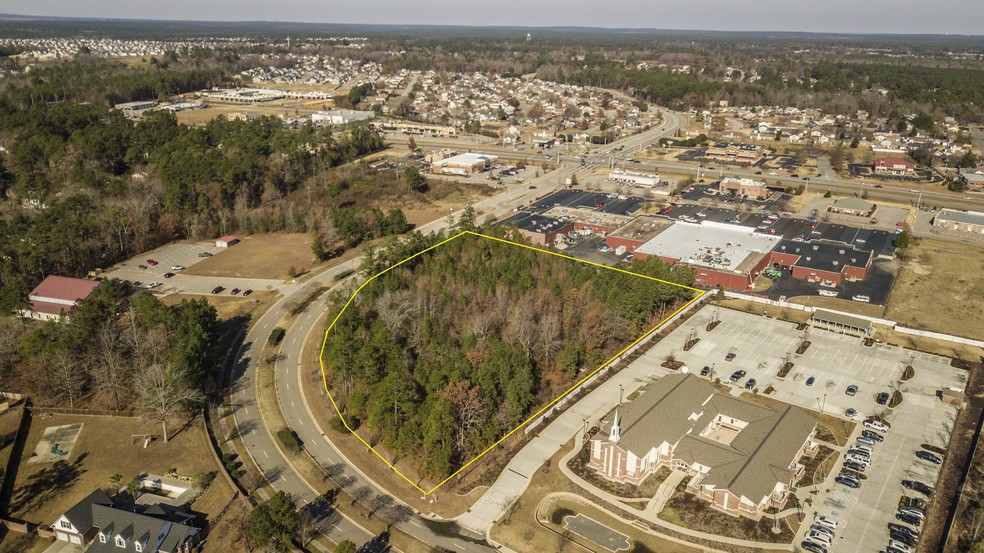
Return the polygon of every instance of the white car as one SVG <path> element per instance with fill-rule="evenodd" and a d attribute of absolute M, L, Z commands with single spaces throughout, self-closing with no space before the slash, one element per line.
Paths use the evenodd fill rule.
<path fill-rule="evenodd" d="M 832 529 L 836 529 L 838 526 L 838 522 L 834 519 L 823 515 L 817 514 L 815 517 L 814 522 L 819 525 Z"/>
<path fill-rule="evenodd" d="M 885 432 L 889 431 L 890 427 L 886 424 L 880 421 L 872 419 L 868 419 L 863 422 L 865 427 L 871 429 L 876 430 L 881 432 Z"/>
<path fill-rule="evenodd" d="M 904 553 L 909 553 L 913 550 L 909 546 L 904 543 L 894 540 L 890 540 L 889 545 L 889 550 L 895 550 L 900 551 Z"/>
<path fill-rule="evenodd" d="M 833 543 L 829 536 L 822 534 L 818 532 L 812 531 L 807 534 L 806 539 L 827 547 L 828 547 Z"/>
<path fill-rule="evenodd" d="M 160 282 L 155 282 L 157 281 L 150 283 L 146 286 L 149 288 L 155 288 L 160 286 L 164 283 Z"/>
<path fill-rule="evenodd" d="M 171 268 L 172 271 L 177 271 L 186 269 L 184 268 L 186 267 L 179 265 L 172 265 Z"/>

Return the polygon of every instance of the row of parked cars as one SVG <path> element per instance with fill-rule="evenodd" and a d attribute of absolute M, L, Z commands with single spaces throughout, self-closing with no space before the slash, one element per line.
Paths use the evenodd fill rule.
<path fill-rule="evenodd" d="M 800 544 L 802 549 L 811 553 L 827 553 L 827 548 L 831 546 L 835 537 L 835 532 L 839 524 L 836 519 L 817 513 L 804 541 Z"/>

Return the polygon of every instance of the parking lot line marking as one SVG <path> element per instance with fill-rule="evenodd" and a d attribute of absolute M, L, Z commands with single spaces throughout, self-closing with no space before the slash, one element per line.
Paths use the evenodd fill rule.
<path fill-rule="evenodd" d="M 263 452 L 265 456 L 265 457 L 269 458 L 268 452 L 265 449 Z"/>

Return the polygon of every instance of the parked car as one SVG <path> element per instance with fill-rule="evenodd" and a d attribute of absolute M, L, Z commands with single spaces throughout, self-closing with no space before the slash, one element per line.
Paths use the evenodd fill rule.
<path fill-rule="evenodd" d="M 832 540 L 828 535 L 817 532 L 810 532 L 806 535 L 806 539 L 822 545 L 828 547 L 832 544 Z"/>
<path fill-rule="evenodd" d="M 857 411 L 853 408 L 848 408 L 845 412 L 845 416 L 848 418 L 852 418 L 856 416 L 857 415 Z"/>
<path fill-rule="evenodd" d="M 858 463 L 862 463 L 866 465 L 870 463 L 870 457 L 866 455 L 858 454 L 849 454 L 845 456 L 845 461 L 848 461 Z"/>
<path fill-rule="evenodd" d="M 233 295 L 238 295 L 241 290 L 237 288 L 235 288 L 231 290 L 230 294 Z"/>
<path fill-rule="evenodd" d="M 827 553 L 827 549 L 819 544 L 809 541 L 803 541 L 800 546 L 805 550 L 811 553 Z"/>
<path fill-rule="evenodd" d="M 810 531 L 820 533 L 826 535 L 832 539 L 835 537 L 834 532 L 830 529 L 826 527 L 822 526 L 818 524 L 814 524 L 810 526 Z"/>
<path fill-rule="evenodd" d="M 727 361 L 731 361 L 736 357 L 736 353 L 734 352 L 730 352 L 726 355 L 725 360 Z"/>
<path fill-rule="evenodd" d="M 813 386 L 813 385 L 815 382 L 815 377 L 810 376 L 806 381 L 806 386 Z"/>
<path fill-rule="evenodd" d="M 855 396 L 858 391 L 859 387 L 857 385 L 853 384 L 849 386 L 848 386 L 845 392 L 847 396 Z"/>
<path fill-rule="evenodd" d="M 184 266 L 178 265 L 172 265 L 171 268 L 172 271 L 178 271 L 183 270 L 186 268 Z"/>
<path fill-rule="evenodd" d="M 141 264 L 137 267 L 141 270 L 146 270 L 148 267 L 145 265 Z"/>
<path fill-rule="evenodd" d="M 886 392 L 880 392 L 876 397 L 876 402 L 880 405 L 886 405 L 888 401 L 890 395 Z"/>
<path fill-rule="evenodd" d="M 711 367 L 709 366 L 705 366 L 701 369 L 700 374 L 700 376 L 707 376 L 709 375 L 711 371 Z"/>
<path fill-rule="evenodd" d="M 170 272 L 163 274 L 164 279 L 165 278 L 170 278 L 174 276 L 174 273 Z"/>
<path fill-rule="evenodd" d="M 898 508 L 898 512 L 904 514 L 915 517 L 921 520 L 925 520 L 925 512 L 921 509 L 913 507 L 907 506 L 902 506 Z"/>
<path fill-rule="evenodd" d="M 151 266 L 155 266 L 158 265 L 158 262 L 152 259 L 147 259 L 146 261 L 147 265 Z"/>
<path fill-rule="evenodd" d="M 876 445 L 876 441 L 868 437 L 862 435 L 857 438 L 857 442 L 858 444 L 862 444 L 868 446 L 872 446 Z"/>
<path fill-rule="evenodd" d="M 928 496 L 933 493 L 934 489 L 923 482 L 911 480 L 903 480 L 901 483 L 903 487 L 922 493 Z"/>
<path fill-rule="evenodd" d="M 746 375 L 746 371 L 742 370 L 737 370 L 730 376 L 730 380 L 733 382 L 737 382 L 742 379 Z"/>
<path fill-rule="evenodd" d="M 836 482 L 845 486 L 856 489 L 861 487 L 861 483 L 859 479 L 851 478 L 844 476 L 849 473 L 842 473 L 835 478 Z"/>
<path fill-rule="evenodd" d="M 910 547 L 914 547 L 916 544 L 916 538 L 910 535 L 903 532 L 890 530 L 889 532 L 889 536 L 891 540 L 903 543 Z"/>
<path fill-rule="evenodd" d="M 915 527 L 920 527 L 922 520 L 921 518 L 905 513 L 899 512 L 894 516 L 898 520 L 904 522 Z"/>
<path fill-rule="evenodd" d="M 756 379 L 752 378 L 746 382 L 745 386 L 744 386 L 746 390 L 752 390 L 755 388 L 756 384 Z"/>
<path fill-rule="evenodd" d="M 911 527 L 889 522 L 888 525 L 889 530 L 907 534 L 913 537 L 919 537 L 919 531 Z"/>
<path fill-rule="evenodd" d="M 164 283 L 157 281 L 149 283 L 148 286 L 148 288 L 155 288 L 160 286 Z"/>
<path fill-rule="evenodd" d="M 859 453 L 870 456 L 875 451 L 869 447 L 865 445 L 859 445 L 855 444 L 850 447 L 852 448 L 847 450 L 848 453 Z"/>
<path fill-rule="evenodd" d="M 869 438 L 877 442 L 881 442 L 885 439 L 883 435 L 875 431 L 868 429 L 862 430 L 862 436 Z"/>
<path fill-rule="evenodd" d="M 883 421 L 872 419 L 866 419 L 862 424 L 867 428 L 875 430 L 882 432 L 886 432 L 890 430 L 889 424 Z"/>
<path fill-rule="evenodd" d="M 198 253 L 198 257 L 203 258 L 211 257 L 213 254 L 209 252 L 205 251 Z"/>
<path fill-rule="evenodd" d="M 254 292 L 253 291 L 252 289 L 248 289 L 244 291 L 243 290 L 242 296 L 245 297 L 250 295 Z"/>
<path fill-rule="evenodd" d="M 859 472 L 865 472 L 867 464 L 859 462 L 853 461 L 845 461 L 843 466 L 848 469 L 853 470 Z"/>
<path fill-rule="evenodd" d="M 223 291 L 225 289 L 221 286 L 216 286 L 216 287 L 212 289 L 211 294 L 217 294 Z"/>
<path fill-rule="evenodd" d="M 824 526 L 833 530 L 836 530 L 838 526 L 837 520 L 831 517 L 819 514 L 816 514 L 814 518 L 814 522 L 819 525 Z"/>
<path fill-rule="evenodd" d="M 890 540 L 888 547 L 889 552 L 893 550 L 903 553 L 911 553 L 912 549 L 907 544 L 894 540 Z"/>
<path fill-rule="evenodd" d="M 938 465 L 942 463 L 942 458 L 932 453 L 920 450 L 915 453 L 918 458 Z"/>

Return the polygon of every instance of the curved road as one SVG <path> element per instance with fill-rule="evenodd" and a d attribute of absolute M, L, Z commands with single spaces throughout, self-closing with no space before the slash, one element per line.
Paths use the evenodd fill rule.
<path fill-rule="evenodd" d="M 361 259 L 353 259 L 314 276 L 306 285 L 289 291 L 254 324 L 237 351 L 238 356 L 230 380 L 230 398 L 235 408 L 234 419 L 250 456 L 274 489 L 289 492 L 300 505 L 316 510 L 323 521 L 322 530 L 332 540 L 350 539 L 361 545 L 371 541 L 373 535 L 350 519 L 321 506 L 317 494 L 282 456 L 273 436 L 261 418 L 257 404 L 256 386 L 258 363 L 252 356 L 259 355 L 270 334 L 287 312 L 287 302 L 315 284 L 328 287 L 335 284 L 334 277 L 344 271 L 357 269 Z M 388 495 L 349 464 L 324 435 L 306 406 L 300 386 L 299 356 L 309 334 L 318 330 L 314 325 L 323 311 L 325 293 L 310 302 L 310 307 L 298 315 L 288 330 L 281 344 L 279 359 L 274 366 L 278 400 L 288 424 L 298 435 L 307 451 L 322 466 L 341 465 L 353 488 L 366 486 L 376 495 Z M 480 219 L 490 214 L 502 216 L 522 204 L 527 198 L 528 184 L 538 185 L 539 194 L 547 194 L 559 188 L 568 176 L 589 172 L 591 167 L 580 168 L 578 163 L 565 163 L 558 170 L 473 205 Z M 448 536 L 446 528 L 435 533 L 432 521 L 415 514 L 396 527 L 428 544 L 456 551 L 483 552 L 491 551 L 481 535 L 465 530 L 454 536 Z M 664 122 L 658 127 L 618 142 L 630 151 L 637 150 L 662 137 L 673 133 L 686 122 L 686 116 L 664 111 Z M 449 222 L 446 217 L 417 229 L 425 233 L 436 232 L 447 227 Z M 613 144 L 595 150 L 606 157 L 615 148 Z"/>

